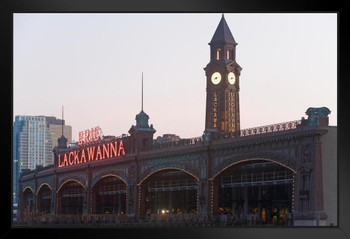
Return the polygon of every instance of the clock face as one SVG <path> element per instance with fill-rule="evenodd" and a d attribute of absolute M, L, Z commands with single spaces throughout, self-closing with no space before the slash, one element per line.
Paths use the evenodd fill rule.
<path fill-rule="evenodd" d="M 228 82 L 232 85 L 235 83 L 236 79 L 235 74 L 232 72 L 231 71 L 228 75 Z"/>
<path fill-rule="evenodd" d="M 212 83 L 216 85 L 220 83 L 221 79 L 221 74 L 219 72 L 215 72 L 214 74 L 213 72 L 211 79 Z"/>

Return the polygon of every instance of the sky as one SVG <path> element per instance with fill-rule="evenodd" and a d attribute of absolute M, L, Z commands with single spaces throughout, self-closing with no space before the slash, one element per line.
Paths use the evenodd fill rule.
<path fill-rule="evenodd" d="M 98 126 L 102 128 L 103 134 L 119 136 L 128 133 L 131 126 L 136 124 L 135 117 L 141 110 L 141 77 L 143 71 L 144 85 L 144 110 L 150 117 L 149 123 L 157 130 L 154 138 L 169 133 L 173 133 L 183 138 L 202 136 L 205 127 L 206 95 L 206 76 L 203 68 L 209 63 L 210 41 L 221 19 L 221 14 L 216 13 L 178 14 L 133 14 L 129 13 L 109 14 L 30 14 L 14 13 L 13 60 L 13 118 L 17 115 L 40 115 L 60 117 L 63 104 L 66 125 L 72 125 L 72 139 L 77 141 L 79 131 Z M 337 15 L 333 13 L 294 14 L 241 14 L 225 13 L 225 18 L 237 43 L 236 52 L 236 61 L 243 68 L 240 78 L 240 117 L 242 129 L 307 118 L 305 112 L 310 107 L 328 107 L 331 111 L 329 118 L 330 125 L 337 125 Z"/>

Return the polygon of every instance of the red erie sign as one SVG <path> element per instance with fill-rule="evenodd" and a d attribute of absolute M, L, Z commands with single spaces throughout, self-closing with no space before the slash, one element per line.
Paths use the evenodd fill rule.
<path fill-rule="evenodd" d="M 86 143 L 98 141 L 102 136 L 102 131 L 100 127 L 98 126 L 94 127 L 90 129 L 92 130 L 88 129 L 79 132 L 79 138 L 78 145 L 81 145 Z"/>
<path fill-rule="evenodd" d="M 97 145 L 93 145 L 81 148 L 76 149 L 65 153 L 58 154 L 58 167 L 60 168 L 80 164 L 82 164 L 94 161 L 102 160 L 114 157 L 117 157 L 125 155 L 125 152 L 122 140 L 111 141 L 102 143 Z"/>

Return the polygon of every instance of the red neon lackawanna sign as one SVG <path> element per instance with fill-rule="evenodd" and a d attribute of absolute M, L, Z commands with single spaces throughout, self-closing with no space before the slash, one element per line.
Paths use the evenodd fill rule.
<path fill-rule="evenodd" d="M 114 140 L 100 143 L 100 144 L 93 145 L 77 148 L 67 152 L 58 153 L 57 158 L 57 165 L 59 168 L 73 166 L 73 165 L 89 163 L 90 162 L 108 159 L 125 155 L 125 152 L 123 142 L 121 139 L 116 139 Z"/>

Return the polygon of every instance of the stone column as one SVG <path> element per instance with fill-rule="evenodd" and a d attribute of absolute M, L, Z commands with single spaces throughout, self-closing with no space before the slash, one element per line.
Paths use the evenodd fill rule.
<path fill-rule="evenodd" d="M 91 214 L 93 210 L 93 204 L 92 199 L 93 201 L 92 194 L 91 186 L 92 182 L 92 173 L 90 169 L 90 168 L 89 164 L 86 170 L 86 179 L 87 183 L 85 184 L 83 202 L 83 207 L 82 214 L 84 215 Z"/>
<path fill-rule="evenodd" d="M 137 213 L 140 218 L 144 218 L 146 213 L 146 189 L 142 184 L 137 186 L 137 197 L 138 202 L 136 203 L 138 208 Z"/>
<path fill-rule="evenodd" d="M 299 199 L 300 186 L 301 176 L 299 170 L 295 173 L 294 180 L 294 209 L 292 213 L 293 213 L 293 218 L 295 218 L 295 217 L 298 213 L 300 205 L 300 197 Z M 302 141 L 301 139 L 295 142 L 296 148 L 296 153 L 297 157 L 296 164 L 296 169 L 300 169 L 301 168 L 302 156 Z"/>
<path fill-rule="evenodd" d="M 209 184 L 207 180 L 205 179 L 200 179 L 198 185 L 198 213 L 206 214 L 211 210 L 208 210 L 209 203 L 208 202 L 208 186 Z"/>
<path fill-rule="evenodd" d="M 126 213 L 128 216 L 129 217 L 133 217 L 136 215 L 138 203 L 137 202 L 137 185 L 132 182 L 131 181 L 127 187 L 127 198 Z M 144 200 L 143 205 L 145 202 Z"/>
<path fill-rule="evenodd" d="M 37 205 L 37 195 L 34 193 L 33 192 L 32 199 L 32 203 L 31 201 L 32 205 L 32 211 L 36 213 L 37 213 L 38 208 Z"/>
<path fill-rule="evenodd" d="M 89 187 L 88 187 L 84 189 L 83 206 L 82 214 L 85 215 L 89 213 L 92 213 L 92 200 L 90 192 Z"/>
<path fill-rule="evenodd" d="M 312 166 L 313 168 L 310 179 L 310 206 L 309 211 L 312 212 L 313 217 L 316 223 L 319 223 L 319 220 L 324 220 L 328 217 L 324 210 L 323 193 L 323 189 L 322 166 L 322 144 L 320 139 L 321 135 L 318 135 L 313 138 L 312 151 Z"/>
<path fill-rule="evenodd" d="M 89 201 L 90 206 L 89 204 L 90 211 L 89 209 L 88 214 L 95 214 L 99 213 L 97 211 L 97 197 L 98 193 L 97 190 L 90 190 Z"/>
<path fill-rule="evenodd" d="M 212 213 L 214 214 L 218 214 L 219 212 L 218 205 L 219 207 L 219 189 L 220 183 L 218 179 L 214 179 L 212 182 L 212 196 L 211 194 L 212 200 Z"/>
<path fill-rule="evenodd" d="M 55 202 L 55 214 L 60 214 L 62 210 L 62 197 L 58 194 L 60 193 L 56 193 Z"/>
<path fill-rule="evenodd" d="M 51 194 L 51 205 L 50 210 L 51 214 L 55 214 L 56 202 L 56 194 L 55 189 L 52 189 Z"/>
<path fill-rule="evenodd" d="M 24 216 L 25 212 L 24 214 L 26 208 L 25 206 L 25 202 L 22 186 L 19 186 L 18 189 L 18 212 L 17 216 L 18 220 L 22 221 L 23 219 L 24 221 Z"/>
<path fill-rule="evenodd" d="M 311 180 L 312 185 L 310 189 L 314 198 L 312 203 L 311 204 L 311 210 L 318 211 L 323 211 L 323 190 L 322 169 L 322 155 L 320 138 L 319 136 L 314 138 L 313 150 L 314 150 L 314 176 Z"/>
<path fill-rule="evenodd" d="M 212 214 L 213 212 L 213 199 L 214 201 L 213 194 L 213 188 L 214 182 L 213 184 L 213 179 L 209 179 L 211 180 L 208 180 L 208 207 L 207 211 Z"/>

